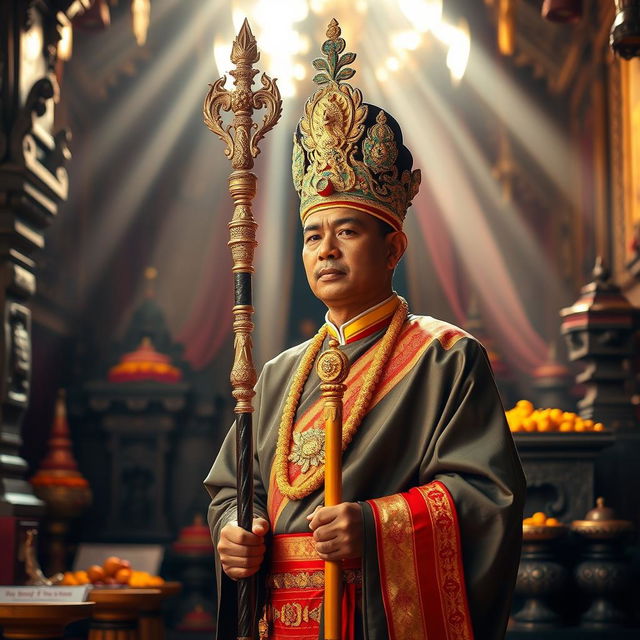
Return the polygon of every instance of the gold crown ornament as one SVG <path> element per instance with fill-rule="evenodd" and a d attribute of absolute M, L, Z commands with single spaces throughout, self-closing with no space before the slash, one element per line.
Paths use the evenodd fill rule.
<path fill-rule="evenodd" d="M 346 207 L 370 214 L 386 222 L 395 230 L 401 230 L 407 209 L 418 191 L 421 178 L 420 169 L 412 170 L 413 158 L 408 149 L 403 145 L 401 129 L 395 119 L 378 107 L 362 102 L 362 92 L 346 82 L 356 73 L 349 65 L 356 59 L 356 53 L 343 53 L 346 44 L 337 21 L 332 18 L 326 33 L 327 39 L 321 47 L 325 57 L 315 59 L 312 64 L 318 72 L 312 80 L 320 86 L 305 104 L 304 114 L 295 131 L 292 164 L 293 183 L 300 196 L 300 214 L 303 225 L 310 214 L 332 207 Z"/>

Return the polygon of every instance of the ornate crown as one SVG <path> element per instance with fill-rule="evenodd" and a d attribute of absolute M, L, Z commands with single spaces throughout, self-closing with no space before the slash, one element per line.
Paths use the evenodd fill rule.
<path fill-rule="evenodd" d="M 347 66 L 356 59 L 356 53 L 343 53 L 346 44 L 337 21 L 333 18 L 328 27 L 322 51 L 326 58 L 316 58 L 312 64 L 318 72 L 313 79 L 320 87 L 305 103 L 305 112 L 297 127 L 294 137 L 292 167 L 293 181 L 301 199 L 300 214 L 303 225 L 309 214 L 331 207 L 342 206 L 359 210 L 380 218 L 397 230 L 402 228 L 407 209 L 418 190 L 421 178 L 420 170 L 411 170 L 413 162 L 411 154 L 402 142 L 402 133 L 397 122 L 380 108 L 362 102 L 362 92 L 345 82 L 355 74 L 355 70 Z"/>

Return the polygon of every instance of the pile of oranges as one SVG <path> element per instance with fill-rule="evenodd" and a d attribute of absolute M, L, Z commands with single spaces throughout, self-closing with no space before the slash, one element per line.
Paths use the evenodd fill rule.
<path fill-rule="evenodd" d="M 85 571 L 65 572 L 60 584 L 68 586 L 91 584 L 98 586 L 105 585 L 120 585 L 132 587 L 156 587 L 164 584 L 164 580 L 158 576 L 154 576 L 146 572 L 133 570 L 129 561 L 112 555 L 104 561 L 103 565 L 93 565 Z"/>
<path fill-rule="evenodd" d="M 535 409 L 532 403 L 527 400 L 519 400 L 515 407 L 506 411 L 507 421 L 512 432 L 588 432 L 592 431 L 600 432 L 605 430 L 603 423 L 583 419 L 573 412 L 567 412 L 560 409 Z"/>
<path fill-rule="evenodd" d="M 541 512 L 536 512 L 530 517 L 523 519 L 523 525 L 544 526 L 561 526 L 561 523 L 556 518 L 552 517 L 547 517 L 545 513 Z"/>

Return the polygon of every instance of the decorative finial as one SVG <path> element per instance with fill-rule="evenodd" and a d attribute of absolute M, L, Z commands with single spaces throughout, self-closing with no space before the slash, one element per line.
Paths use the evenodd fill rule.
<path fill-rule="evenodd" d="M 602 256 L 597 256 L 596 259 L 594 268 L 592 272 L 595 281 L 599 284 L 605 284 L 609 280 L 610 274 L 609 270 L 606 265 Z"/>
<path fill-rule="evenodd" d="M 340 55 L 344 50 L 346 46 L 346 41 L 341 37 L 341 30 L 336 19 L 334 17 L 329 24 L 326 33 L 327 40 L 323 43 L 321 50 L 327 58 L 317 58 L 312 61 L 313 67 L 321 72 L 314 76 L 313 80 L 316 84 L 321 85 L 333 82 L 338 84 L 349 79 L 354 76 L 355 70 L 346 66 L 354 62 L 356 58 L 356 54 L 350 52 Z"/>

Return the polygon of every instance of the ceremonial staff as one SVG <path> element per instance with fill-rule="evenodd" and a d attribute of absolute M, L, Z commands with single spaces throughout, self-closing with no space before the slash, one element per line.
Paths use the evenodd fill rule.
<path fill-rule="evenodd" d="M 252 399 L 255 394 L 256 372 L 253 363 L 251 333 L 253 329 L 252 283 L 253 263 L 257 224 L 253 217 L 251 204 L 256 192 L 257 176 L 250 171 L 259 152 L 258 143 L 277 122 L 281 114 L 282 103 L 276 83 L 263 73 L 261 77 L 262 89 L 251 91 L 258 70 L 252 67 L 260 59 L 257 44 L 246 19 L 233 43 L 230 60 L 237 67 L 229 72 L 234 79 L 235 90 L 224 89 L 226 75 L 212 84 L 204 102 L 203 114 L 206 125 L 226 143 L 225 155 L 231 160 L 232 170 L 229 177 L 229 190 L 234 202 L 233 216 L 229 224 L 235 293 L 234 316 L 234 361 L 230 377 L 236 404 L 237 516 L 238 525 L 248 531 L 252 531 L 253 511 L 253 476 Z M 238 618 L 237 637 L 242 640 L 254 639 L 255 635 L 255 577 L 238 580 Z M 254 110 L 265 108 L 263 122 L 259 125 L 252 120 Z M 233 112 L 232 124 L 224 126 L 220 111 Z"/>
<path fill-rule="evenodd" d="M 342 502 L 342 470 L 341 466 L 342 448 L 342 398 L 347 386 L 343 384 L 349 372 L 349 359 L 338 347 L 338 341 L 332 338 L 329 342 L 329 348 L 322 353 L 317 360 L 316 369 L 321 381 L 321 390 L 324 401 L 325 441 L 325 506 L 333 506 Z M 342 571 L 340 562 L 325 561 L 324 620 L 324 640 L 341 640 L 341 583 Z"/>

